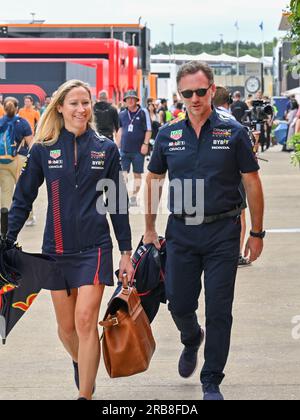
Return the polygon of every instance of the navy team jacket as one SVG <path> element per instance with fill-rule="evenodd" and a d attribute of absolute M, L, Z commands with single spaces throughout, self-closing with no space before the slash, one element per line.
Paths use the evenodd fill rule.
<path fill-rule="evenodd" d="M 119 186 L 120 160 L 117 146 L 111 141 L 89 129 L 81 136 L 77 138 L 63 127 L 57 142 L 51 146 L 36 144 L 32 147 L 27 161 L 17 184 L 9 214 L 8 239 L 15 241 L 26 220 L 32 208 L 32 204 L 37 196 L 39 187 L 46 180 L 48 196 L 48 209 L 43 244 L 43 253 L 66 254 L 76 253 L 94 247 L 111 248 L 112 244 L 108 222 L 105 214 L 99 214 L 96 208 L 97 200 L 102 198 L 103 191 L 97 191 L 96 187 L 99 180 L 104 179 L 112 179 L 115 183 L 118 197 Z M 120 250 L 131 250 L 131 237 L 126 196 L 125 214 L 121 214 L 117 201 L 117 213 L 110 215 Z"/>

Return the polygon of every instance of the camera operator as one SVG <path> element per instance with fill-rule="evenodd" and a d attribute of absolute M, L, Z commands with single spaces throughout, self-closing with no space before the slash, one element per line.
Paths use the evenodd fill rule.
<path fill-rule="evenodd" d="M 265 149 L 265 145 L 268 148 L 270 144 L 270 138 L 273 119 L 274 114 L 273 109 L 270 103 L 262 100 L 255 100 L 252 102 L 253 106 L 252 109 L 247 111 L 242 119 L 242 124 L 247 127 L 253 132 L 260 132 L 259 136 L 258 145 L 256 142 L 256 150 L 257 152 L 260 143 L 262 153 Z"/>
<path fill-rule="evenodd" d="M 241 94 L 239 91 L 235 91 L 233 95 L 233 102 L 231 105 L 231 112 L 232 114 L 238 122 L 242 123 L 242 119 L 245 114 L 245 112 L 249 109 L 247 105 L 244 101 L 241 100 Z"/>
<path fill-rule="evenodd" d="M 268 115 L 265 125 L 266 143 L 266 149 L 267 151 L 270 147 L 271 143 L 271 135 L 273 123 L 274 116 L 272 111 L 272 114 Z M 264 95 L 263 100 L 265 104 L 269 104 L 271 107 L 271 101 L 269 97 Z"/>

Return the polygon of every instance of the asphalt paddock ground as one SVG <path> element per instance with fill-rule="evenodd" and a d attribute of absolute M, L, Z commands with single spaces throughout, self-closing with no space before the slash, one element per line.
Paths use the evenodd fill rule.
<path fill-rule="evenodd" d="M 262 155 L 270 162 L 261 162 L 261 173 L 265 190 L 266 206 L 265 228 L 270 229 L 287 229 L 284 233 L 267 233 L 263 256 L 253 266 L 239 269 L 236 286 L 232 340 L 230 355 L 225 371 L 226 375 L 222 387 L 225 398 L 235 400 L 277 400 L 300 400 L 300 340 L 298 336 L 300 329 L 292 322 L 294 318 L 300 325 L 300 284 L 299 279 L 300 229 L 300 171 L 290 165 L 288 153 L 281 153 L 279 147 L 275 147 Z M 73 400 L 77 398 L 77 392 L 73 380 L 73 369 L 71 361 L 57 338 L 55 317 L 48 291 L 42 291 L 28 312 L 8 337 L 6 346 L 0 346 L 0 400 L 55 400 L 60 399 Z M 200 352 L 200 361 L 198 371 L 193 377 L 187 380 L 180 378 L 177 372 L 177 363 L 182 348 L 178 333 L 164 304 L 153 324 L 153 331 L 158 345 L 150 367 L 146 373 L 123 379 L 109 379 L 102 359 L 97 379 L 96 400 L 152 400 L 178 400 L 201 399 L 202 395 L 199 383 L 199 374 L 203 359 L 203 346 Z M 24 228 L 19 238 L 24 250 L 38 252 L 40 248 L 47 204 L 45 191 L 43 187 L 34 206 L 37 222 L 37 226 Z M 143 215 L 136 214 L 131 216 L 134 247 L 136 246 L 144 230 Z M 100 319 L 104 315 L 105 307 L 114 289 L 106 288 Z M 158 232 L 163 235 L 167 214 L 158 218 Z M 199 317 L 203 322 L 203 296 L 200 302 Z M 119 255 L 115 245 L 114 260 L 117 267 Z M 299 232 L 291 233 L 289 229 L 298 228 Z"/>

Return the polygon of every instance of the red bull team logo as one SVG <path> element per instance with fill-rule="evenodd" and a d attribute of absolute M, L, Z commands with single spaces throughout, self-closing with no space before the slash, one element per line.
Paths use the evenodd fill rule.
<path fill-rule="evenodd" d="M 230 138 L 232 135 L 232 130 L 230 129 L 214 129 L 213 132 L 213 137 L 222 138 Z"/>
<path fill-rule="evenodd" d="M 22 311 L 26 312 L 32 304 L 35 299 L 36 298 L 38 294 L 36 293 L 29 295 L 26 300 L 26 302 L 18 301 L 20 302 L 16 302 L 11 306 L 15 309 L 18 309 Z"/>

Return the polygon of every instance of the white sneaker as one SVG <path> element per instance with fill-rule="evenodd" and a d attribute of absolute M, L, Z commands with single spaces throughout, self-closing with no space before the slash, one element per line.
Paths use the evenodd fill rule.
<path fill-rule="evenodd" d="M 26 222 L 25 225 L 26 227 L 35 226 L 36 224 L 36 217 L 34 216 L 31 217 L 33 218 L 29 218 Z"/>

